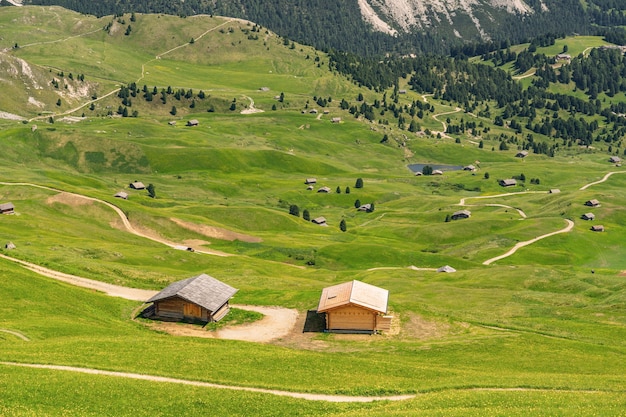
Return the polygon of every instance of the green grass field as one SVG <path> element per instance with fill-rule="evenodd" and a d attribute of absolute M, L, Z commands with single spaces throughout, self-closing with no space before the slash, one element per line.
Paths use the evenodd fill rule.
<path fill-rule="evenodd" d="M 337 404 L 254 393 L 4 365 L 0 364 L 0 414 L 9 416 L 162 415 L 357 416 L 622 415 L 625 404 L 626 303 L 624 231 L 626 226 L 626 170 L 609 163 L 606 149 L 560 149 L 554 158 L 535 154 L 516 159 L 517 147 L 499 152 L 497 136 L 511 131 L 461 111 L 432 118 L 456 106 L 426 97 L 436 109 L 420 122 L 423 128 L 440 131 L 443 122 L 480 121 L 491 127 L 490 135 L 441 137 L 411 134 L 394 126 L 363 121 L 338 108 L 342 98 L 354 102 L 361 91 L 368 101 L 379 96 L 327 71 L 326 55 L 299 44 L 292 48 L 272 33 L 250 31 L 254 26 L 221 18 L 138 15 L 130 36 L 124 35 L 125 23 L 74 14 L 59 8 L 0 8 L 0 28 L 12 28 L 2 47 L 21 46 L 2 54 L 14 65 L 22 59 L 29 64 L 34 76 L 11 83 L 14 94 L 0 97 L 0 109 L 35 121 L 0 120 L 1 166 L 0 202 L 14 202 L 17 214 L 0 217 L 0 245 L 13 241 L 16 249 L 0 249 L 0 254 L 55 270 L 117 285 L 157 290 L 174 281 L 205 272 L 239 289 L 233 303 L 297 308 L 301 315 L 316 307 L 324 286 L 356 279 L 388 289 L 397 332 L 372 336 L 295 332 L 267 344 L 168 335 L 132 318 L 142 305 L 44 278 L 0 257 L 0 362 L 51 364 L 160 376 L 230 385 L 310 393 L 360 395 L 417 394 L 413 400 L 364 404 Z M 210 97 L 192 109 L 188 101 L 132 99 L 140 117 L 107 116 L 121 101 L 113 95 L 87 107 L 93 93 L 100 98 L 120 85 L 138 81 L 138 85 L 204 90 Z M 226 258 L 183 251 L 128 233 L 111 207 L 27 183 L 103 200 L 119 206 L 136 228 L 179 244 L 231 254 Z M 59 92 L 48 83 L 58 72 L 84 74 L 92 90 L 55 105 Z M 415 163 L 479 166 L 477 172 L 447 171 L 441 176 L 416 176 L 406 166 Z M 575 222 L 573 231 L 545 238 L 487 266 L 482 263 L 522 242 L 565 228 L 567 218 Z M 46 118 L 79 107 L 87 118 L 74 123 Z M 565 39 L 571 53 L 598 44 L 598 38 Z M 156 199 L 127 187 L 135 179 L 155 186 Z M 445 217 L 464 207 L 472 212 L 470 219 L 445 222 Z M 497 181 L 524 174 L 526 182 L 503 189 Z M 330 227 L 320 227 L 301 218 L 306 209 L 312 218 L 324 216 Z M 458 270 L 450 274 L 408 268 L 437 268 L 447 264 Z M 376 204 L 373 213 L 357 212 L 355 201 Z M 325 115 L 313 97 L 333 97 Z M 262 113 L 240 114 L 251 101 Z M 611 171 L 617 172 L 604 182 L 582 189 Z M 315 190 L 306 190 L 305 178 L 317 178 Z M 121 189 L 130 193 L 128 201 L 112 197 Z M 580 219 L 589 210 L 597 216 L 593 223 Z M 605 225 L 605 233 L 590 232 L 591 224 Z M 591 209 L 583 203 L 598 198 L 602 206 Z M 45 86 L 40 90 L 23 88 L 23 82 Z M 300 216 L 289 215 L 290 204 L 299 206 Z M 400 103 L 422 98 L 411 92 Z M 192 118 L 200 121 L 197 127 L 184 126 Z M 332 189 L 328 194 L 315 192 L 323 185 Z M 113 21 L 111 34 L 99 29 Z M 321 113 L 301 112 L 308 105 Z M 234 97 L 237 110 L 227 110 Z M 273 97 L 284 92 L 282 104 Z M 39 108 L 28 97 L 44 103 Z M 72 88 L 82 85 L 66 79 Z"/>

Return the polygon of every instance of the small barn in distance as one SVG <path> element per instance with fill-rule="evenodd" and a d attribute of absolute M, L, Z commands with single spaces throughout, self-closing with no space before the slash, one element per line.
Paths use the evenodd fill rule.
<path fill-rule="evenodd" d="M 389 331 L 393 317 L 387 314 L 389 291 L 360 281 L 353 281 L 324 288 L 321 295 L 317 310 L 318 313 L 325 313 L 326 321 L 325 327 L 327 331 L 363 332 L 374 333 L 378 331 Z"/>
<path fill-rule="evenodd" d="M 519 152 L 516 155 L 516 157 L 520 158 L 524 158 L 528 156 L 528 151 L 524 150 Z"/>
<path fill-rule="evenodd" d="M 603 232 L 605 230 L 603 225 L 595 225 L 591 227 L 591 230 L 595 232 Z"/>
<path fill-rule="evenodd" d="M 129 184 L 129 188 L 137 190 L 142 190 L 146 188 L 144 184 L 142 182 L 138 181 L 135 181 Z"/>
<path fill-rule="evenodd" d="M 585 206 L 594 207 L 598 207 L 600 204 L 598 200 L 596 199 L 592 199 L 585 202 Z"/>
<path fill-rule="evenodd" d="M 196 119 L 192 119 L 187 122 L 186 126 L 190 126 L 192 127 L 197 126 L 199 125 L 199 121 Z"/>
<path fill-rule="evenodd" d="M 611 158 L 610 156 L 609 162 L 614 163 L 620 163 L 621 161 L 621 159 L 620 158 L 616 156 L 612 156 Z"/>
<path fill-rule="evenodd" d="M 127 193 L 123 191 L 120 191 L 114 195 L 114 197 L 124 199 L 128 199 L 128 193 Z"/>
<path fill-rule="evenodd" d="M 326 221 L 325 217 L 318 217 L 313 219 L 312 218 L 311 222 L 318 225 L 323 226 L 328 226 L 326 222 Z"/>
<path fill-rule="evenodd" d="M 197 276 L 173 283 L 147 301 L 154 303 L 154 317 L 162 319 L 192 321 L 211 322 L 220 321 L 229 311 L 229 301 L 238 290 L 206 274 L 202 274 Z"/>
<path fill-rule="evenodd" d="M 0 204 L 0 213 L 3 214 L 13 214 L 15 209 L 14 204 L 11 202 L 6 202 L 8 203 L 4 203 Z"/>
<path fill-rule="evenodd" d="M 305 179 L 305 184 L 309 185 L 312 184 L 316 184 L 317 182 L 316 178 L 309 178 Z"/>
<path fill-rule="evenodd" d="M 501 179 L 503 180 L 499 180 L 499 184 L 504 187 L 516 186 L 517 185 L 517 181 L 514 179 Z"/>
<path fill-rule="evenodd" d="M 581 216 L 581 218 L 584 220 L 593 220 L 595 219 L 595 215 L 592 213 L 586 213 Z"/>
<path fill-rule="evenodd" d="M 461 210 L 452 214 L 451 218 L 452 220 L 465 219 L 470 217 L 471 216 L 471 212 L 468 210 Z"/>

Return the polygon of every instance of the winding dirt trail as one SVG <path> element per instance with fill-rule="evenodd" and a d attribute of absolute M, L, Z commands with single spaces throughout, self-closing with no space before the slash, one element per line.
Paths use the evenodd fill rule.
<path fill-rule="evenodd" d="M 483 262 L 483 265 L 489 265 L 494 262 L 510 256 L 516 252 L 520 248 L 529 245 L 538 241 L 539 240 L 558 234 L 570 232 L 574 226 L 574 222 L 568 219 L 565 219 L 568 225 L 564 228 L 560 230 L 539 236 L 533 239 L 526 241 L 517 243 L 515 246 L 504 254 L 495 257 L 487 260 Z"/>
<path fill-rule="evenodd" d="M 24 341 L 30 341 L 30 339 L 25 335 L 19 332 L 6 329 L 0 329 L 0 332 L 12 335 Z"/>
<path fill-rule="evenodd" d="M 446 134 L 447 128 L 447 124 L 444 122 L 439 120 L 437 117 L 445 115 L 457 113 L 463 110 L 457 106 L 454 111 L 445 112 L 431 115 L 432 118 L 438 122 L 442 124 L 442 132 L 432 132 L 435 133 L 441 133 L 442 136 L 449 138 L 450 137 Z"/>
<path fill-rule="evenodd" d="M 580 188 L 579 191 L 582 191 L 594 185 L 596 185 L 604 182 L 608 180 L 612 175 L 617 174 L 622 174 L 626 173 L 626 171 L 614 171 L 607 173 L 602 179 L 585 185 Z"/>
<path fill-rule="evenodd" d="M 125 228 L 128 232 L 140 237 L 157 242 L 175 249 L 179 249 L 181 244 L 174 243 L 160 237 L 141 232 L 134 228 L 128 219 L 126 215 L 120 208 L 113 204 L 97 198 L 85 196 L 80 194 L 65 191 L 51 187 L 30 183 L 24 183 L 0 182 L 0 185 L 11 186 L 27 186 L 62 193 L 90 201 L 106 205 L 117 213 Z M 194 253 L 198 253 L 224 257 L 233 255 L 219 251 L 205 250 L 195 250 Z"/>
<path fill-rule="evenodd" d="M 0 365 L 5 366 L 22 367 L 53 370 L 114 377 L 141 380 L 156 382 L 177 384 L 211 388 L 218 389 L 224 389 L 269 394 L 313 401 L 318 401 L 350 403 L 365 403 L 377 401 L 399 401 L 411 399 L 416 395 L 376 396 L 353 396 L 318 394 L 304 393 L 249 387 L 224 385 L 206 382 L 189 380 L 142 374 L 123 372 L 108 371 L 90 368 L 86 368 L 56 365 L 30 364 L 11 362 L 0 362 Z"/>

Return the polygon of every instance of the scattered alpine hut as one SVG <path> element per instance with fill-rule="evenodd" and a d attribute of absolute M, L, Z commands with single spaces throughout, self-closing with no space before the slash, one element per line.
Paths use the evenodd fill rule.
<path fill-rule="evenodd" d="M 114 195 L 115 198 L 128 199 L 128 193 L 124 192 L 125 191 L 120 191 Z"/>
<path fill-rule="evenodd" d="M 448 265 L 446 265 L 437 269 L 437 272 L 440 273 L 451 273 L 456 272 L 456 269 Z"/>
<path fill-rule="evenodd" d="M 199 121 L 196 119 L 192 119 L 187 122 L 186 126 L 194 127 L 199 125 Z"/>
<path fill-rule="evenodd" d="M 14 214 L 15 210 L 15 207 L 13 203 L 11 202 L 6 202 L 8 203 L 4 203 L 0 204 L 0 214 Z"/>
<path fill-rule="evenodd" d="M 591 228 L 592 231 L 597 232 L 604 232 L 605 230 L 604 226 L 602 225 L 593 225 Z"/>
<path fill-rule="evenodd" d="M 590 212 L 582 215 L 581 218 L 584 220 L 594 220 L 595 218 L 595 217 L 594 213 L 590 213 Z"/>
<path fill-rule="evenodd" d="M 325 217 L 318 217 L 311 220 L 312 223 L 322 226 L 328 226 Z"/>
<path fill-rule="evenodd" d="M 471 216 L 471 212 L 468 210 L 459 210 L 461 211 L 454 212 L 451 217 L 452 220 L 465 219 L 469 218 Z"/>
<path fill-rule="evenodd" d="M 331 123 L 340 123 L 341 121 L 341 117 L 334 117 L 331 119 Z"/>
<path fill-rule="evenodd" d="M 143 190 L 146 188 L 144 184 L 142 182 L 138 181 L 135 181 L 129 184 L 129 188 L 137 190 Z"/>
<path fill-rule="evenodd" d="M 463 170 L 467 171 L 471 171 L 472 172 L 476 170 L 476 167 L 473 165 L 468 165 L 463 167 Z"/>
<path fill-rule="evenodd" d="M 331 191 L 331 189 L 329 187 L 325 186 L 320 188 L 319 188 L 317 192 L 320 193 L 330 193 Z"/>
<path fill-rule="evenodd" d="M 621 159 L 619 157 L 615 156 L 611 156 L 609 160 L 609 162 L 614 163 L 620 163 L 621 161 Z"/>
<path fill-rule="evenodd" d="M 307 185 L 316 184 L 317 182 L 316 178 L 306 178 L 304 183 Z"/>
<path fill-rule="evenodd" d="M 368 204 L 364 204 L 357 208 L 358 211 L 362 211 L 369 212 L 371 211 L 371 203 L 366 203 Z"/>
<path fill-rule="evenodd" d="M 361 333 L 373 333 L 390 330 L 393 316 L 388 315 L 388 290 L 355 280 L 353 281 L 324 288 L 322 292 L 317 310 L 318 314 L 325 313 L 325 331 L 335 331 Z"/>
<path fill-rule="evenodd" d="M 528 151 L 525 150 L 518 152 L 516 155 L 517 158 L 524 158 L 528 156 Z"/>
<path fill-rule="evenodd" d="M 585 202 L 585 206 L 593 207 L 597 207 L 601 205 L 597 199 L 592 199 Z"/>
<path fill-rule="evenodd" d="M 504 187 L 508 187 L 515 186 L 517 185 L 517 181 L 514 179 L 501 179 L 503 180 L 499 180 L 499 184 Z"/>
<path fill-rule="evenodd" d="M 146 302 L 152 302 L 154 307 L 154 317 L 169 320 L 216 322 L 223 318 L 229 311 L 229 301 L 238 290 L 206 274 L 203 274 L 172 283 Z"/>
<path fill-rule="evenodd" d="M 557 194 L 561 192 L 560 189 L 550 189 L 549 192 L 549 194 Z"/>

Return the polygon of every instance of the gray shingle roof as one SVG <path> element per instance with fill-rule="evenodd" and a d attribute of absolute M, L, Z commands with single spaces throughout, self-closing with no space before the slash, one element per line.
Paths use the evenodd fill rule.
<path fill-rule="evenodd" d="M 212 312 L 216 311 L 234 295 L 238 290 L 206 274 L 200 275 L 179 281 L 173 283 L 151 298 L 146 302 L 153 302 L 177 296 L 193 303 L 201 306 Z"/>

